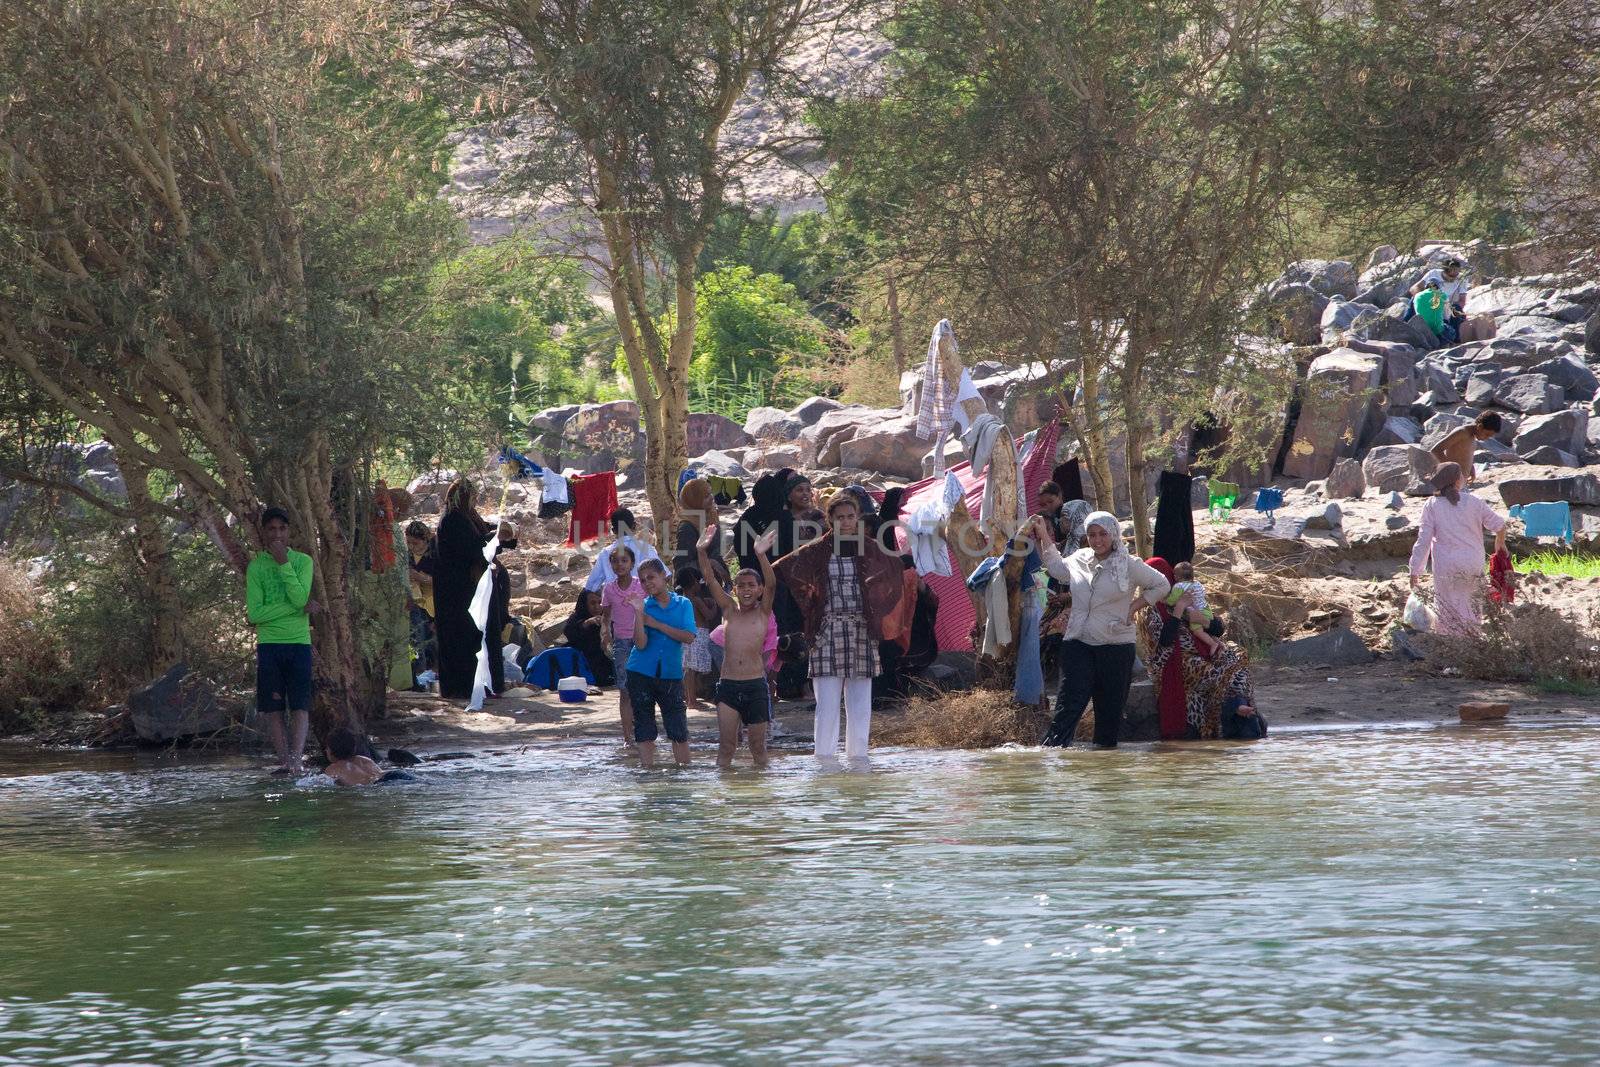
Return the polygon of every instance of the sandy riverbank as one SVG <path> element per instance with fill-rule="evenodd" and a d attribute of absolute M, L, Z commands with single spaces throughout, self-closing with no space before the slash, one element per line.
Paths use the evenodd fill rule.
<path fill-rule="evenodd" d="M 1330 668 L 1287 668 L 1264 665 L 1257 669 L 1258 700 L 1273 726 L 1377 725 L 1457 722 L 1457 705 L 1470 700 L 1509 701 L 1513 719 L 1564 719 L 1600 722 L 1600 701 L 1594 697 L 1542 692 L 1532 687 L 1439 676 L 1422 668 L 1381 660 L 1369 666 Z M 472 712 L 428 694 L 392 693 L 389 716 L 370 725 L 378 747 L 404 747 L 421 752 L 486 749 L 572 739 L 615 738 L 620 734 L 616 691 L 605 690 L 582 705 L 561 704 L 554 696 L 536 692 L 532 697 L 493 700 L 480 712 Z M 781 702 L 777 710 L 779 731 L 774 745 L 781 748 L 809 746 L 812 726 L 810 702 Z M 689 716 L 691 735 L 698 742 L 715 734 L 716 716 L 710 709 L 691 709 Z M 874 713 L 887 719 L 898 711 L 887 707 Z"/>

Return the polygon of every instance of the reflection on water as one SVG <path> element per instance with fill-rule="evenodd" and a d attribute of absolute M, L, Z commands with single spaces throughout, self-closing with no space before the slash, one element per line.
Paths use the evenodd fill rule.
<path fill-rule="evenodd" d="M 425 768 L 425 783 L 357 792 L 299 791 L 231 761 L 182 763 L 143 757 L 0 755 L 0 1063 L 642 1062 L 845 1063 L 1591 1063 L 1600 1060 L 1594 993 L 1600 981 L 1600 844 L 1594 798 L 1600 732 L 1519 727 L 1308 736 L 1253 746 L 1197 745 L 1111 752 L 879 753 L 870 773 L 823 773 L 804 757 L 779 758 L 772 772 L 637 771 L 601 745 L 571 745 Z"/>

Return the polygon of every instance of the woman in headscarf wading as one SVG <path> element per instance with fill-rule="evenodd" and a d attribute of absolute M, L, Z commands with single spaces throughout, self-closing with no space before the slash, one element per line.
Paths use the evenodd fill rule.
<path fill-rule="evenodd" d="M 1480 498 L 1465 490 L 1465 473 L 1457 463 L 1442 463 L 1431 478 L 1437 494 L 1424 504 L 1418 537 L 1409 562 L 1411 588 L 1416 589 L 1431 560 L 1434 585 L 1436 632 L 1461 636 L 1477 636 L 1481 626 L 1479 600 L 1483 591 L 1487 558 L 1484 546 L 1484 532 L 1494 533 L 1496 553 L 1505 547 L 1505 520 Z"/>
<path fill-rule="evenodd" d="M 1116 518 L 1107 512 L 1094 512 L 1085 519 L 1086 546 L 1063 558 L 1054 545 L 1048 522 L 1036 515 L 1033 531 L 1047 573 L 1068 585 L 1072 599 L 1060 655 L 1061 682 L 1054 718 L 1043 743 L 1048 746 L 1068 746 L 1091 698 L 1095 705 L 1094 740 L 1097 747 L 1115 747 L 1119 740 L 1122 715 L 1132 677 L 1136 637 L 1133 614 L 1140 598 L 1153 607 L 1171 590 L 1169 581 L 1147 564 L 1127 554 Z"/>

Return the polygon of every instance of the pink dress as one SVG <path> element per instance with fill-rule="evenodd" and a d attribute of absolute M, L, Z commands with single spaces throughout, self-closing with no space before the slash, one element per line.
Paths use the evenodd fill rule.
<path fill-rule="evenodd" d="M 1414 577 L 1423 574 L 1431 560 L 1434 579 L 1436 625 L 1438 632 L 1471 636 L 1479 632 L 1481 623 L 1478 601 L 1482 594 L 1487 558 L 1484 541 L 1485 532 L 1496 533 L 1506 524 L 1487 504 L 1470 492 L 1462 491 L 1458 504 L 1452 505 L 1446 497 L 1436 495 L 1424 504 L 1419 534 L 1410 558 L 1409 571 Z"/>

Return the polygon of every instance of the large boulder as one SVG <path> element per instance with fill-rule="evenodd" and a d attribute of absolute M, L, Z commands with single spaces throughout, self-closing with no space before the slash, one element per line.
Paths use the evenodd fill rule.
<path fill-rule="evenodd" d="M 1415 421 L 1409 417 L 1391 415 L 1385 419 L 1377 432 L 1372 438 L 1370 443 L 1372 447 L 1409 444 L 1418 444 L 1423 438 L 1423 428 Z"/>
<path fill-rule="evenodd" d="M 646 452 L 646 440 L 637 403 L 628 399 L 596 404 L 585 404 L 565 422 L 560 435 L 559 459 L 553 458 L 551 462 L 564 468 L 574 468 L 584 474 L 615 470 L 625 476 L 636 467 L 642 470 Z"/>
<path fill-rule="evenodd" d="M 582 407 L 578 404 L 570 404 L 544 409 L 534 414 L 529 421 L 530 430 L 536 433 L 560 434 L 565 425 Z"/>
<path fill-rule="evenodd" d="M 1399 250 L 1391 244 L 1384 244 L 1376 247 L 1371 251 L 1367 260 L 1366 269 L 1369 271 L 1378 266 L 1389 263 L 1399 258 Z"/>
<path fill-rule="evenodd" d="M 1353 666 L 1371 663 L 1376 656 L 1348 626 L 1341 625 L 1322 634 L 1278 643 L 1268 650 L 1268 658 L 1275 663 L 1291 666 Z"/>
<path fill-rule="evenodd" d="M 1326 344 L 1342 344 L 1347 334 L 1354 332 L 1359 333 L 1383 317 L 1383 308 L 1373 304 L 1334 298 L 1329 300 L 1323 311 L 1319 324 L 1322 341 Z"/>
<path fill-rule="evenodd" d="M 1311 363 L 1303 390 L 1300 412 L 1293 439 L 1284 463 L 1284 475 L 1293 478 L 1314 479 L 1327 477 L 1337 459 L 1353 456 L 1368 440 L 1379 424 L 1378 389 L 1382 368 L 1381 358 L 1342 347 L 1318 357 Z"/>
<path fill-rule="evenodd" d="M 829 412 L 838 410 L 846 405 L 832 398 L 812 397 L 800 403 L 790 411 L 790 415 L 799 421 L 803 427 L 808 427 L 813 425 Z"/>
<path fill-rule="evenodd" d="M 922 456 L 926 443 L 916 439 L 916 415 L 905 414 L 893 419 L 876 420 L 839 445 L 839 466 L 868 471 L 913 482 L 922 477 Z"/>
<path fill-rule="evenodd" d="M 1417 445 L 1392 445 L 1373 448 L 1363 461 L 1362 466 L 1367 485 L 1381 493 L 1400 492 L 1419 496 L 1428 492 L 1426 481 L 1437 467 L 1437 461 L 1430 451 Z"/>
<path fill-rule="evenodd" d="M 1581 456 L 1585 450 L 1588 431 L 1589 417 L 1583 410 L 1569 409 L 1528 418 L 1521 423 L 1511 445 L 1519 455 L 1528 456 L 1535 450 L 1548 445 L 1572 455 Z"/>
<path fill-rule="evenodd" d="M 685 423 L 686 439 L 686 456 L 691 459 L 711 451 L 719 451 L 747 446 L 754 442 L 754 438 L 730 418 L 720 414 L 695 412 L 688 415 Z"/>
<path fill-rule="evenodd" d="M 1498 488 L 1503 501 L 1508 507 L 1530 503 L 1566 501 L 1575 506 L 1600 506 L 1600 478 L 1590 472 L 1570 475 L 1541 478 L 1517 478 L 1501 482 Z"/>
<path fill-rule="evenodd" d="M 1427 268 L 1427 258 L 1418 254 L 1393 258 L 1371 266 L 1361 274 L 1358 280 L 1358 291 L 1352 299 L 1385 308 L 1398 301 Z"/>
<path fill-rule="evenodd" d="M 1358 285 L 1358 274 L 1352 263 L 1342 260 L 1307 259 L 1291 263 L 1277 282 L 1286 285 L 1302 284 L 1327 297 L 1339 296 L 1348 300 L 1355 295 Z"/>
<path fill-rule="evenodd" d="M 1455 385 L 1453 376 L 1448 368 L 1429 359 L 1420 364 L 1418 369 L 1421 389 L 1424 395 L 1429 395 L 1435 404 L 1457 403 L 1461 399 L 1460 394 Z"/>
<path fill-rule="evenodd" d="M 1532 373 L 1542 374 L 1553 384 L 1560 386 L 1564 391 L 1568 400 L 1579 400 L 1586 401 L 1594 399 L 1600 390 L 1600 377 L 1580 358 L 1575 354 L 1568 352 L 1532 367 Z"/>
<path fill-rule="evenodd" d="M 747 452 L 744 466 L 751 471 L 800 467 L 801 463 L 801 451 L 797 444 L 787 443 L 767 446 L 757 445 Z"/>
<path fill-rule="evenodd" d="M 1542 309 L 1545 303 L 1545 291 L 1540 288 L 1514 283 L 1479 287 L 1469 290 L 1466 310 L 1469 315 L 1488 313 L 1499 319 L 1532 314 Z"/>
<path fill-rule="evenodd" d="M 1600 309 L 1597 309 L 1588 319 L 1584 332 L 1584 349 L 1591 355 L 1600 356 Z"/>
<path fill-rule="evenodd" d="M 1303 283 L 1275 283 L 1269 286 L 1255 304 L 1255 311 L 1264 318 L 1271 333 L 1286 342 L 1299 345 L 1312 345 L 1321 341 L 1321 320 L 1329 301 L 1328 296 L 1309 285 Z"/>
<path fill-rule="evenodd" d="M 1363 327 L 1371 339 L 1384 342 L 1395 342 L 1416 347 L 1425 352 L 1430 352 L 1441 347 L 1443 343 L 1420 316 L 1414 316 L 1408 319 L 1399 314 L 1387 313 Z"/>
<path fill-rule="evenodd" d="M 1497 336 L 1516 337 L 1520 335 L 1536 338 L 1554 337 L 1559 336 L 1562 331 L 1564 324 L 1558 320 L 1542 315 L 1516 315 L 1497 321 Z"/>
<path fill-rule="evenodd" d="M 801 432 L 798 439 L 804 464 L 808 466 L 832 467 L 840 464 L 839 445 L 852 437 L 862 428 L 899 414 L 898 410 L 871 409 L 861 405 L 853 405 L 828 411 Z"/>
<path fill-rule="evenodd" d="M 164 743 L 182 738 L 210 734 L 225 728 L 230 719 L 218 703 L 214 686 L 206 679 L 190 672 L 186 663 L 178 663 L 157 679 L 129 694 L 126 703 L 129 716 L 139 740 L 148 743 Z"/>
<path fill-rule="evenodd" d="M 748 412 L 744 425 L 744 431 L 757 442 L 772 442 L 791 441 L 798 437 L 805 424 L 790 413 L 778 408 L 764 406 L 753 408 Z"/>
<path fill-rule="evenodd" d="M 1364 495 L 1366 488 L 1366 480 L 1361 464 L 1351 458 L 1337 460 L 1324 483 L 1324 492 L 1329 499 L 1357 499 Z"/>
<path fill-rule="evenodd" d="M 742 480 L 750 480 L 749 472 L 745 465 L 735 456 L 720 450 L 710 450 L 694 458 L 695 465 L 701 474 L 725 477 L 736 477 Z"/>
<path fill-rule="evenodd" d="M 1540 415 L 1558 410 L 1564 402 L 1564 391 L 1542 374 L 1529 373 L 1509 376 L 1498 383 L 1493 391 L 1493 401 L 1496 405 L 1525 414 Z"/>
<path fill-rule="evenodd" d="M 1549 445 L 1545 445 L 1531 450 L 1521 459 L 1528 464 L 1538 466 L 1551 466 L 1575 468 L 1581 465 L 1579 457 L 1573 454 Z"/>

